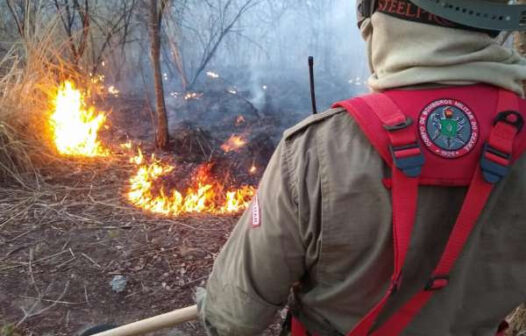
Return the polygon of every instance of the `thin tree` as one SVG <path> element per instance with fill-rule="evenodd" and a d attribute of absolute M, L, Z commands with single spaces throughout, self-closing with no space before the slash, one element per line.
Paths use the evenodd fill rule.
<path fill-rule="evenodd" d="M 214 56 L 224 38 L 232 31 L 234 26 L 247 11 L 260 2 L 256 0 L 244 0 L 231 19 L 229 20 L 226 14 L 234 4 L 234 0 L 227 0 L 222 7 L 218 7 L 219 11 L 219 15 L 217 24 L 211 28 L 209 38 L 205 45 L 200 62 L 188 87 L 191 88 L 195 85 L 199 77 Z"/>
<path fill-rule="evenodd" d="M 161 42 L 161 37 L 160 30 L 165 5 L 166 7 L 167 0 L 161 0 L 159 11 L 157 0 L 150 0 L 150 25 L 151 55 L 151 59 L 154 75 L 154 85 L 156 101 L 156 114 L 157 118 L 156 133 L 156 138 L 155 140 L 157 148 L 163 149 L 167 148 L 169 140 L 167 117 L 164 96 L 164 91 L 160 60 Z"/>
<path fill-rule="evenodd" d="M 176 69 L 180 76 L 181 84 L 184 91 L 193 89 L 199 78 L 215 55 L 225 38 L 234 31 L 234 27 L 249 10 L 259 4 L 262 0 L 216 0 L 214 1 L 203 1 L 198 8 L 208 14 L 207 22 L 209 23 L 208 27 L 193 26 L 191 22 L 189 24 L 181 23 L 184 19 L 182 15 L 176 10 L 168 10 L 165 18 L 166 22 L 165 36 L 170 49 L 170 53 L 176 66 Z M 182 45 L 184 30 L 191 31 L 194 35 L 191 48 L 195 48 L 195 44 L 201 44 L 203 49 L 198 52 L 198 59 L 185 62 L 185 57 Z M 185 63 L 196 63 L 197 65 L 194 71 L 191 72 L 186 68 Z M 178 2 L 179 12 L 183 12 L 187 3 L 183 1 Z"/>
<path fill-rule="evenodd" d="M 41 4 L 34 4 L 32 1 L 28 0 L 14 2 L 13 0 L 6 0 L 7 7 L 12 18 L 15 22 L 17 30 L 21 38 L 24 39 L 34 34 L 36 27 L 36 14 L 41 8 Z M 5 29 L 7 26 L 2 27 Z"/>
<path fill-rule="evenodd" d="M 84 0 L 84 2 L 80 4 L 79 0 L 73 0 L 70 4 L 70 0 L 65 0 L 61 2 L 58 0 L 54 0 L 54 4 L 58 13 L 68 38 L 68 42 L 73 59 L 74 65 L 78 66 L 81 58 L 82 58 L 87 47 L 90 27 L 90 22 L 89 5 L 88 0 Z M 81 25 L 81 37 L 77 45 L 75 42 L 77 15 Z"/>

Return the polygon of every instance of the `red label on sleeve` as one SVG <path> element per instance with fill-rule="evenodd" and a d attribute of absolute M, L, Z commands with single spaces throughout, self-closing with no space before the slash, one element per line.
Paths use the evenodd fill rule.
<path fill-rule="evenodd" d="M 252 227 L 254 227 L 255 228 L 260 226 L 261 225 L 261 221 L 260 210 L 259 202 L 257 194 L 256 194 L 253 201 L 252 206 L 251 212 L 252 214 Z"/>

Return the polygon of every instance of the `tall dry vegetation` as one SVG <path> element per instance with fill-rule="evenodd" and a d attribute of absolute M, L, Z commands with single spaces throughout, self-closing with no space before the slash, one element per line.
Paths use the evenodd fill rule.
<path fill-rule="evenodd" d="M 34 163 L 42 159 L 51 147 L 47 146 L 49 139 L 46 135 L 46 115 L 50 110 L 47 99 L 59 79 L 60 74 L 71 72 L 70 66 L 61 60 L 61 46 L 57 44 L 55 38 L 56 20 L 52 19 L 45 24 L 38 19 L 39 13 L 36 13 L 34 19 L 39 21 L 34 22 L 34 30 L 26 30 L 20 38 L 3 56 L 0 61 L 0 178 L 5 179 L 9 178 L 25 185 L 29 173 L 35 176 Z"/>
<path fill-rule="evenodd" d="M 38 177 L 35 166 L 53 157 L 50 130 L 47 120 L 52 109 L 50 102 L 55 93 L 59 83 L 67 78 L 83 83 L 84 87 L 89 87 L 90 83 L 77 69 L 76 65 L 64 57 L 64 50 L 68 46 L 56 37 L 60 35 L 58 24 L 58 19 L 54 17 L 44 23 L 36 13 L 35 30 L 26 33 L 5 53 L 0 61 L 0 179 L 9 179 L 24 185 L 30 180 Z"/>
<path fill-rule="evenodd" d="M 50 127 L 47 120 L 52 110 L 51 101 L 60 83 L 66 79 L 72 79 L 87 91 L 96 92 L 99 86 L 91 80 L 91 73 L 95 72 L 102 62 L 102 56 L 112 45 L 113 39 L 120 39 L 122 30 L 127 29 L 130 21 L 130 9 L 122 11 L 121 16 L 112 15 L 110 8 L 104 8 L 100 13 L 107 13 L 93 18 L 93 23 L 99 29 L 91 28 L 88 41 L 86 30 L 86 14 L 88 2 L 84 2 L 85 8 L 77 2 L 45 1 L 22 0 L 16 3 L 8 0 L 0 4 L 0 42 L 9 42 L 0 44 L 0 183 L 10 180 L 27 187 L 39 177 L 36 167 L 50 160 L 56 160 Z M 114 20 L 105 20 L 109 16 Z M 124 7 L 129 8 L 128 1 Z"/>

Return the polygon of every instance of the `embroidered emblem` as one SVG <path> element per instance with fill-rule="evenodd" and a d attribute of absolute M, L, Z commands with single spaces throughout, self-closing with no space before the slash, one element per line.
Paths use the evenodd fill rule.
<path fill-rule="evenodd" d="M 255 228 L 260 226 L 261 225 L 261 221 L 260 210 L 259 202 L 257 194 L 254 197 L 252 204 L 251 212 L 252 214 L 252 227 Z"/>
<path fill-rule="evenodd" d="M 459 101 L 451 99 L 443 99 L 432 102 L 422 112 L 419 119 L 419 131 L 422 139 L 427 148 L 435 154 L 445 158 L 452 159 L 461 157 L 469 153 L 475 146 L 478 140 L 480 131 L 478 123 L 474 114 L 466 105 Z"/>

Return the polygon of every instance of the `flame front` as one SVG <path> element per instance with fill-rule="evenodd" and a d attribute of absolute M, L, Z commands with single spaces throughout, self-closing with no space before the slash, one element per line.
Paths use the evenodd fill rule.
<path fill-rule="evenodd" d="M 232 214 L 246 209 L 255 193 L 255 188 L 251 186 L 243 186 L 237 189 L 229 190 L 220 182 L 214 179 L 211 174 L 212 164 L 204 164 L 194 171 L 191 177 L 191 185 L 184 193 L 174 188 L 166 187 L 163 183 L 163 179 L 169 176 L 177 167 L 164 163 L 152 156 L 151 160 L 146 160 L 140 151 L 131 161 L 137 166 L 136 174 L 130 178 L 130 189 L 127 195 L 129 201 L 136 206 L 150 212 L 170 216 L 176 216 L 187 213 Z"/>
<path fill-rule="evenodd" d="M 65 155 L 91 157 L 106 156 L 110 153 L 103 147 L 98 137 L 98 133 L 100 129 L 106 121 L 106 117 L 103 113 L 98 113 L 91 107 L 87 108 L 84 101 L 84 97 L 80 91 L 76 88 L 72 82 L 67 81 L 59 87 L 57 94 L 54 100 L 54 111 L 50 119 L 50 126 L 53 131 L 54 143 L 59 153 Z"/>
<path fill-rule="evenodd" d="M 179 190 L 174 187 L 173 178 L 177 167 L 154 157 L 145 158 L 140 149 L 136 155 L 131 155 L 134 145 L 130 142 L 120 144 L 121 149 L 130 154 L 130 162 L 136 167 L 129 181 L 129 189 L 126 194 L 128 201 L 135 206 L 152 213 L 170 216 L 192 213 L 223 214 L 235 214 L 247 208 L 256 191 L 253 186 L 245 185 L 238 188 L 229 187 L 214 176 L 211 171 L 214 164 L 208 163 L 200 165 L 191 175 L 186 187 Z M 86 106 L 84 94 L 70 81 L 66 81 L 59 88 L 53 103 L 54 109 L 50 117 L 49 123 L 55 145 L 59 154 L 80 157 L 95 157 L 110 156 L 110 151 L 103 146 L 98 136 L 101 127 L 105 126 L 106 116 L 102 113 L 96 112 L 94 108 Z M 233 135 L 222 147 L 225 152 L 236 150 L 245 145 L 246 141 L 243 136 Z M 111 85 L 107 91 L 115 95 L 119 94 L 117 89 Z M 190 99 L 198 99 L 197 94 Z"/>

